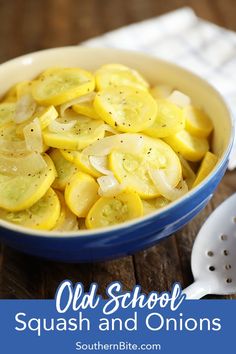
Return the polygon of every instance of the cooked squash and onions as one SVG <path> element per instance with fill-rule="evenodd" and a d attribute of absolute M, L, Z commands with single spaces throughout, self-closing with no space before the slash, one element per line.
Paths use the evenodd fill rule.
<path fill-rule="evenodd" d="M 108 64 L 101 67 L 94 73 L 78 68 L 49 68 L 31 81 L 20 82 L 10 89 L 0 101 L 0 219 L 28 228 L 61 232 L 107 227 L 150 214 L 183 196 L 207 177 L 217 163 L 217 156 L 210 151 L 213 126 L 212 121 L 205 112 L 194 104 L 189 96 L 184 93 L 162 84 L 152 87 L 136 70 L 120 64 Z"/>

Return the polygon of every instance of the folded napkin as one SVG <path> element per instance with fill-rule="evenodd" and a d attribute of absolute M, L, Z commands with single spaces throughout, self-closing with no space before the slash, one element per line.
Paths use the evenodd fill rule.
<path fill-rule="evenodd" d="M 120 48 L 132 50 L 142 51 L 158 57 L 169 60 L 193 71 L 207 80 L 222 94 L 230 107 L 234 117 L 236 117 L 236 33 L 225 29 L 201 19 L 196 16 L 192 9 L 188 8 L 183 8 L 164 15 L 127 26 L 107 33 L 99 37 L 94 38 L 82 43 L 82 45 L 96 47 L 107 47 Z M 230 158 L 229 169 L 236 168 L 236 142 Z"/>

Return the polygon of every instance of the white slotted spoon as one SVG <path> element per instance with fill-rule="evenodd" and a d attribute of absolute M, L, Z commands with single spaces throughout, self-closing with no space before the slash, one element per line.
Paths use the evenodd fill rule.
<path fill-rule="evenodd" d="M 195 282 L 182 292 L 186 295 L 187 299 L 198 299 L 208 294 L 228 295 L 231 294 L 236 293 L 236 193 L 217 207 L 203 225 L 198 234 L 193 247 L 191 259 L 191 267 Z"/>

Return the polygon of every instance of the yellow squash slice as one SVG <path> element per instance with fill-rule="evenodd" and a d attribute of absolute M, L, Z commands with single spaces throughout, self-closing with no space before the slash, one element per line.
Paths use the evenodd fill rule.
<path fill-rule="evenodd" d="M 74 231 L 78 230 L 78 223 L 76 215 L 72 213 L 65 203 L 65 200 L 63 195 L 61 192 L 57 191 L 56 193 L 60 201 L 61 209 L 59 218 L 58 218 L 56 223 L 53 228 L 53 231 L 59 231 L 63 232 L 68 231 Z"/>
<path fill-rule="evenodd" d="M 144 215 L 147 215 L 156 211 L 156 210 L 161 208 L 169 204 L 170 202 L 169 200 L 164 197 L 161 197 L 163 196 L 148 200 L 142 200 L 143 205 Z"/>
<path fill-rule="evenodd" d="M 47 191 L 53 182 L 56 176 L 56 171 L 53 163 L 50 157 L 46 154 L 44 154 L 44 159 L 48 167 L 34 174 L 11 176 L 0 174 L 0 207 L 10 211 L 18 211 L 29 208 L 39 200 Z"/>
<path fill-rule="evenodd" d="M 31 94 L 32 90 L 33 81 L 25 81 L 18 83 L 15 88 L 16 89 L 16 93 L 17 99 L 20 99 L 20 97 L 27 94 Z"/>
<path fill-rule="evenodd" d="M 108 88 L 122 86 L 130 86 L 136 88 L 136 89 L 147 90 L 149 86 L 148 82 L 135 70 L 123 65 L 119 64 L 107 64 L 98 69 L 95 74 L 96 86 L 98 90 L 102 90 Z"/>
<path fill-rule="evenodd" d="M 16 102 L 17 98 L 16 94 L 16 90 L 17 84 L 13 85 L 6 93 L 3 97 L 2 100 L 2 102 Z"/>
<path fill-rule="evenodd" d="M 77 113 L 95 119 L 100 119 L 99 115 L 96 112 L 93 105 L 93 101 L 95 97 L 96 93 L 94 92 L 92 92 L 87 95 L 83 96 L 82 96 L 76 104 L 72 105 L 72 109 Z"/>
<path fill-rule="evenodd" d="M 148 92 L 129 87 L 121 86 L 122 87 L 107 88 L 97 94 L 94 100 L 94 106 L 96 111 L 103 120 L 110 125 L 120 131 L 125 132 L 138 132 L 146 129 L 154 123 L 157 112 L 157 106 L 156 102 Z"/>
<path fill-rule="evenodd" d="M 98 185 L 95 181 L 90 175 L 80 172 L 78 172 L 71 178 L 66 187 L 65 192 L 65 199 L 67 205 L 73 213 L 79 217 L 85 217 L 91 207 L 96 201 L 99 198 L 98 193 Z"/>
<path fill-rule="evenodd" d="M 53 161 L 57 172 L 57 176 L 53 183 L 52 187 L 58 189 L 62 191 L 65 189 L 66 185 L 72 176 L 77 172 L 78 172 L 78 168 L 72 163 L 65 159 L 61 153 L 60 150 L 56 149 L 52 149 L 49 153 L 49 155 Z"/>
<path fill-rule="evenodd" d="M 62 125 L 61 131 L 54 131 L 50 128 L 50 124 L 43 132 L 43 136 L 45 144 L 51 147 L 62 149 L 80 150 L 91 144 L 97 140 L 103 138 L 105 133 L 105 126 L 103 120 L 97 120 L 82 116 L 77 116 L 75 119 L 71 118 L 58 118 L 55 122 Z M 71 122 L 75 124 L 69 129 L 63 128 L 63 125 L 71 124 Z"/>
<path fill-rule="evenodd" d="M 192 135 L 188 132 L 186 130 L 182 130 L 176 134 L 168 137 L 164 138 L 165 142 L 171 146 L 175 152 L 180 153 L 186 160 L 193 161 L 200 161 L 209 149 L 209 144 L 206 138 L 200 138 Z"/>
<path fill-rule="evenodd" d="M 202 161 L 198 171 L 197 174 L 196 178 L 194 182 L 193 187 L 197 186 L 200 183 L 206 178 L 213 169 L 215 166 L 218 160 L 217 156 L 214 154 L 210 152 L 207 152 Z"/>
<path fill-rule="evenodd" d="M 0 218 L 18 225 L 33 229 L 44 230 L 51 230 L 54 226 L 59 218 L 60 212 L 60 203 L 58 197 L 54 191 L 50 188 L 47 193 L 32 206 L 30 208 L 20 211 L 14 212 L 0 209 Z"/>
<path fill-rule="evenodd" d="M 2 126 L 8 123 L 13 122 L 15 111 L 15 103 L 13 102 L 4 102 L 0 104 L 0 126 Z"/>
<path fill-rule="evenodd" d="M 178 154 L 181 163 L 182 169 L 182 173 L 184 181 L 187 183 L 189 189 L 191 189 L 194 182 L 196 178 L 196 175 L 188 162 L 179 154 L 179 156 Z"/>
<path fill-rule="evenodd" d="M 23 133 L 22 131 L 22 136 L 18 136 L 17 131 L 17 126 L 15 123 L 11 122 L 4 125 L 0 126 L 0 148 L 1 152 L 8 154 L 10 154 L 15 157 L 27 153 L 26 144 L 23 138 Z"/>
<path fill-rule="evenodd" d="M 156 101 L 157 103 L 157 114 L 154 123 L 148 128 L 143 132 L 148 135 L 157 138 L 162 138 L 167 137 L 176 133 L 184 129 L 185 123 L 184 115 L 183 110 L 176 105 L 168 101 L 169 100 L 160 99 Z"/>
<path fill-rule="evenodd" d="M 88 155 L 81 153 L 83 152 L 70 150 L 63 149 L 65 150 L 60 150 L 60 151 L 64 158 L 75 165 L 82 171 L 94 177 L 100 177 L 101 175 L 90 163 Z"/>
<path fill-rule="evenodd" d="M 213 125 L 210 119 L 203 111 L 196 108 L 192 106 L 188 106 L 184 109 L 184 113 L 186 120 L 186 130 L 191 134 L 197 137 L 203 138 L 207 138 L 212 131 L 213 129 Z"/>
<path fill-rule="evenodd" d="M 101 119 L 97 113 L 96 112 L 92 104 L 87 102 L 86 103 L 82 103 L 74 105 L 72 107 L 75 112 L 94 119 Z"/>
<path fill-rule="evenodd" d="M 175 152 L 164 142 L 159 139 L 150 138 L 144 135 L 140 135 L 142 138 L 144 143 L 140 154 L 123 153 L 119 151 L 112 151 L 109 156 L 109 167 L 112 171 L 119 182 L 123 184 L 127 189 L 135 191 L 144 199 L 148 199 L 156 197 L 160 195 L 160 194 L 149 175 L 149 169 L 161 169 L 165 172 L 167 181 L 174 188 L 179 182 L 181 178 L 181 167 L 179 159 Z"/>
<path fill-rule="evenodd" d="M 123 193 L 111 198 L 101 197 L 93 206 L 90 210 L 86 218 L 86 225 L 88 229 L 100 228 L 110 226 L 130 220 L 139 217 L 143 216 L 143 205 L 141 200 L 137 193 L 133 192 L 126 192 L 128 193 Z"/>
<path fill-rule="evenodd" d="M 59 69 L 49 70 L 42 74 L 34 84 L 32 89 L 32 93 L 34 98 L 39 104 L 48 105 L 59 105 L 64 103 L 75 98 L 83 95 L 94 90 L 95 84 L 94 78 L 91 73 L 81 69 L 77 68 L 65 68 Z"/>

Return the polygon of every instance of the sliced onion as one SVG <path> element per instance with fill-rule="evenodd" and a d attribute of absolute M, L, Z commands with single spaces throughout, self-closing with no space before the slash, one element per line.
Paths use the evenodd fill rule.
<path fill-rule="evenodd" d="M 90 156 L 89 159 L 90 163 L 92 166 L 94 168 L 99 172 L 104 175 L 113 175 L 113 173 L 108 169 L 107 162 L 107 156 Z"/>
<path fill-rule="evenodd" d="M 99 187 L 98 194 L 101 196 L 108 197 L 112 197 L 117 195 L 121 193 L 123 189 L 122 183 L 121 185 L 114 176 L 113 173 L 112 175 L 106 176 L 104 176 L 97 178 L 97 182 L 98 182 L 100 189 Z"/>
<path fill-rule="evenodd" d="M 177 105 L 181 108 L 183 108 L 191 104 L 191 100 L 189 96 L 186 95 L 180 91 L 176 90 L 174 90 L 167 99 L 171 102 Z"/>
<path fill-rule="evenodd" d="M 159 169 L 158 170 L 150 169 L 149 170 L 149 174 L 153 182 L 162 196 L 171 201 L 173 201 L 179 198 L 188 192 L 188 187 L 185 181 L 181 180 L 177 188 L 172 187 L 167 181 L 166 176 L 164 171 Z"/>
<path fill-rule="evenodd" d="M 34 152 L 22 157 L 8 157 L 1 154 L 0 157 L 0 173 L 4 174 L 13 175 L 32 175 L 44 169 L 47 165 L 45 161 L 41 155 L 38 153 Z"/>
<path fill-rule="evenodd" d="M 19 124 L 20 123 L 24 122 L 30 118 L 31 118 L 34 113 L 36 109 L 36 104 L 31 94 L 24 94 L 26 95 L 22 95 L 18 101 L 17 100 L 15 114 L 14 119 L 15 123 Z"/>
<path fill-rule="evenodd" d="M 95 92 L 92 92 L 83 96 L 78 97 L 72 100 L 67 102 L 64 104 L 60 106 L 60 116 L 63 117 L 64 117 L 66 110 L 73 106 L 73 105 L 78 104 L 84 102 L 89 102 L 93 100 L 96 94 Z"/>
<path fill-rule="evenodd" d="M 38 118 L 35 118 L 34 120 L 23 128 L 23 132 L 27 149 L 30 151 L 41 152 L 43 151 L 43 142 L 41 126 L 40 122 Z"/>
<path fill-rule="evenodd" d="M 76 98 L 61 105 L 60 108 L 60 116 L 63 117 L 64 117 L 66 111 L 74 105 L 80 102 L 79 100 L 80 98 L 81 97 L 77 98 Z"/>
<path fill-rule="evenodd" d="M 51 122 L 48 127 L 51 132 L 60 133 L 67 132 L 71 130 L 75 125 L 77 121 L 75 120 L 73 120 L 69 122 L 65 123 L 61 123 L 56 120 L 55 120 Z"/>
<path fill-rule="evenodd" d="M 103 156 L 107 155 L 114 149 L 116 149 L 122 152 L 127 153 L 131 153 L 138 154 L 141 150 L 143 146 L 143 139 L 142 135 L 125 133 L 123 134 L 117 134 L 112 136 L 106 137 L 102 139 L 97 141 L 84 149 L 82 153 L 89 156 L 93 155 L 94 156 Z"/>

